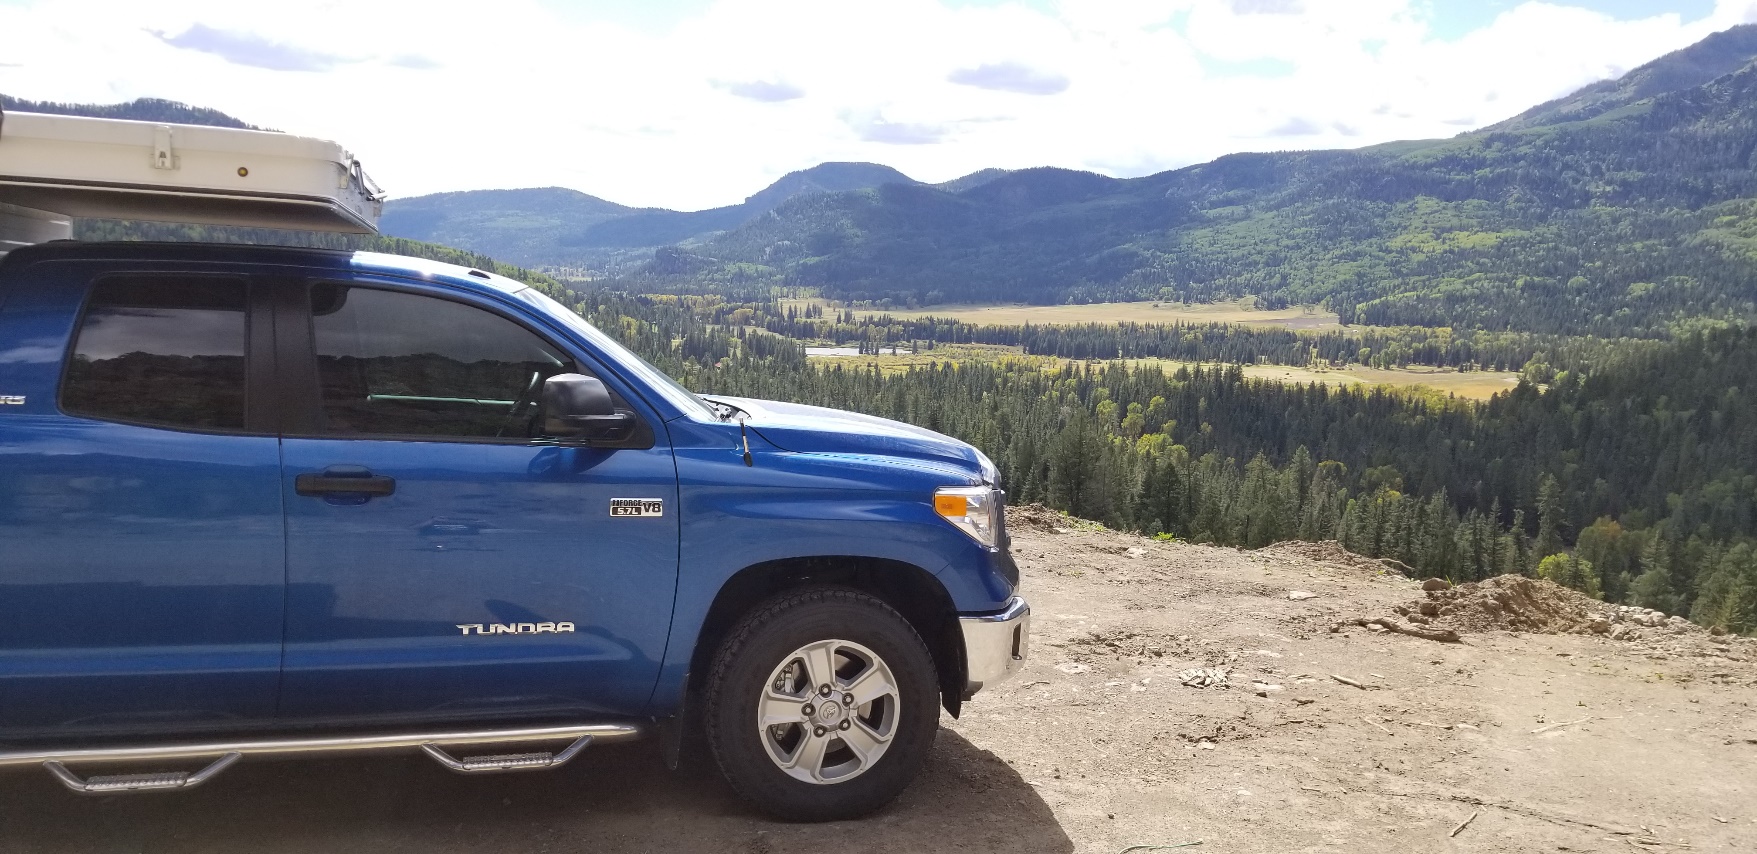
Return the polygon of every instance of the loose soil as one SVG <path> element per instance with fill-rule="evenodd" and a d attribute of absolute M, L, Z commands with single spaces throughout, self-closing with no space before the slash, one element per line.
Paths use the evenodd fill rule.
<path fill-rule="evenodd" d="M 1033 609 L 1032 659 L 1019 676 L 981 693 L 956 721 L 944 716 L 932 758 L 919 781 L 889 808 L 863 821 L 823 825 L 778 824 L 751 813 L 698 757 L 678 772 L 664 771 L 652 744 L 595 748 L 557 772 L 477 778 L 452 776 L 421 757 L 243 763 L 200 789 L 180 794 L 79 798 L 38 772 L 0 772 L 0 852 L 469 852 L 482 851 L 705 852 L 1102 852 L 1201 841 L 1193 852 L 1517 852 L 1754 851 L 1757 841 L 1757 643 L 1607 607 L 1546 583 L 1506 578 L 1427 595 L 1419 582 L 1329 545 L 1284 545 L 1251 553 L 1126 536 L 1040 509 L 1020 508 L 1011 515 L 1015 551 Z M 1360 617 L 1411 621 L 1412 614 L 1460 631 L 1460 643 L 1444 643 L 1352 625 Z M 1200 688 L 1180 685 L 1179 673 L 1218 670 L 1226 681 Z"/>

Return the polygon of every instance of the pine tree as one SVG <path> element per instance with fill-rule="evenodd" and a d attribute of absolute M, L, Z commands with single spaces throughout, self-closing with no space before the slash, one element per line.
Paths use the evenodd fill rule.
<path fill-rule="evenodd" d="M 1562 512 L 1560 489 L 1553 476 L 1546 474 L 1539 478 L 1537 497 L 1537 506 L 1539 517 L 1539 529 L 1534 546 L 1535 558 L 1539 560 L 1562 551 L 1563 545 L 1561 530 Z"/>

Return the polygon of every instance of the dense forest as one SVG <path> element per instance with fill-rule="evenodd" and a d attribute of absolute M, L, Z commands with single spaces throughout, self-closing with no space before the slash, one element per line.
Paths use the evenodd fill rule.
<path fill-rule="evenodd" d="M 1217 544 L 1256 547 L 1283 539 L 1336 539 L 1363 554 L 1396 558 L 1422 572 L 1468 581 L 1506 572 L 1545 575 L 1577 588 L 1744 631 L 1757 628 L 1757 400 L 1739 389 L 1757 370 L 1757 331 L 1741 327 L 1702 330 L 1656 347 L 1628 349 L 1599 366 L 1558 373 L 1546 389 L 1527 382 L 1485 405 L 1391 390 L 1283 384 L 1246 379 L 1236 366 L 1168 372 L 1116 362 L 1045 369 L 1031 365 L 945 362 L 898 373 L 811 365 L 796 342 L 753 327 L 706 325 L 685 300 L 596 290 L 567 295 L 575 309 L 696 389 L 853 409 L 915 423 L 971 441 L 997 461 L 1013 501 L 1036 501 L 1117 527 Z"/>

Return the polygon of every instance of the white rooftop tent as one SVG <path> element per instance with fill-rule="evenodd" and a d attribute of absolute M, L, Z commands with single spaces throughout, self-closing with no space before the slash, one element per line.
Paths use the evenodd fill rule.
<path fill-rule="evenodd" d="M 384 196 L 349 152 L 335 142 L 268 131 L 0 111 L 0 254 L 18 246 L 71 237 L 71 217 L 130 219 L 354 233 L 376 233 Z"/>

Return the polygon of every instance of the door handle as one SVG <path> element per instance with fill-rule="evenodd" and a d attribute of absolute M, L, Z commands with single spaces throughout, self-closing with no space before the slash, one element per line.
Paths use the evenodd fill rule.
<path fill-rule="evenodd" d="M 321 473 L 306 473 L 295 476 L 295 490 L 298 495 L 314 497 L 333 496 L 353 496 L 380 497 L 394 494 L 396 483 L 394 477 L 374 475 L 368 470 L 332 467 Z"/>

